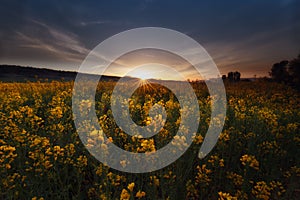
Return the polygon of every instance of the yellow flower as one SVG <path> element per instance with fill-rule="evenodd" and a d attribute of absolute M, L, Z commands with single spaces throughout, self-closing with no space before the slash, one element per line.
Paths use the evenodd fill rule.
<path fill-rule="evenodd" d="M 141 198 L 145 196 L 147 194 L 143 191 L 141 191 L 139 190 L 136 194 L 137 199 L 138 198 Z"/>
<path fill-rule="evenodd" d="M 75 152 L 76 151 L 75 148 L 74 144 L 71 143 L 67 145 L 66 144 L 65 148 L 68 154 L 68 156 L 72 156 Z"/>
<path fill-rule="evenodd" d="M 120 200 L 129 200 L 130 199 L 130 195 L 126 189 L 123 189 L 121 193 Z"/>
<path fill-rule="evenodd" d="M 247 166 L 249 166 L 256 170 L 259 170 L 259 163 L 256 159 L 255 156 L 244 154 L 246 155 L 243 155 L 240 159 L 240 160 L 242 163 L 242 165 Z"/>
<path fill-rule="evenodd" d="M 151 120 L 148 120 L 147 118 L 146 124 L 147 126 L 151 124 Z"/>
<path fill-rule="evenodd" d="M 108 143 L 112 143 L 113 141 L 112 137 L 108 137 L 107 142 Z"/>
<path fill-rule="evenodd" d="M 150 180 L 153 181 L 153 182 L 155 186 L 159 187 L 160 182 L 158 178 L 155 176 L 150 176 Z"/>
<path fill-rule="evenodd" d="M 99 176 L 101 176 L 103 171 L 102 165 L 100 165 L 97 167 L 96 174 Z"/>
<path fill-rule="evenodd" d="M 126 167 L 127 163 L 127 161 L 125 160 L 121 160 L 120 163 L 123 168 Z"/>
<path fill-rule="evenodd" d="M 79 166 L 87 166 L 87 163 L 88 161 L 86 156 L 79 156 L 79 158 L 77 158 L 77 159 Z"/>
<path fill-rule="evenodd" d="M 144 139 L 141 144 L 141 147 L 138 147 L 138 152 L 152 152 L 156 151 L 155 144 L 154 145 L 154 140 L 152 139 L 146 140 L 148 139 Z"/>
<path fill-rule="evenodd" d="M 212 164 L 212 166 L 219 165 L 220 167 L 224 167 L 224 159 L 220 159 L 217 155 L 212 155 L 208 161 L 208 162 Z"/>
<path fill-rule="evenodd" d="M 131 191 L 132 192 L 135 185 L 135 183 L 133 182 L 131 183 L 126 187 Z"/>
<path fill-rule="evenodd" d="M 220 134 L 219 138 L 220 140 L 225 142 L 230 140 L 230 138 L 229 134 L 227 130 L 226 130 Z"/>
<path fill-rule="evenodd" d="M 37 197 L 33 197 L 32 200 L 45 200 L 43 199 L 45 198 L 41 197 L 38 199 Z"/>
<path fill-rule="evenodd" d="M 242 176 L 233 172 L 227 172 L 227 176 L 226 176 L 227 178 L 232 179 L 233 183 L 237 186 L 241 186 L 243 184 L 244 180 Z"/>
<path fill-rule="evenodd" d="M 12 168 L 11 167 L 11 165 L 7 163 L 6 165 L 5 163 L 5 168 L 8 169 Z"/>
<path fill-rule="evenodd" d="M 45 161 L 44 166 L 47 170 L 48 169 L 52 167 L 53 166 L 50 161 L 46 160 L 48 161 Z"/>
<path fill-rule="evenodd" d="M 210 179 L 209 174 L 213 173 L 212 172 L 212 170 L 206 168 L 206 164 L 204 164 L 200 167 L 201 166 L 197 166 L 197 168 L 198 172 L 196 177 L 195 180 L 196 178 L 196 183 L 203 183 L 207 185 L 209 184 L 210 181 L 211 183 L 211 177 Z"/>
<path fill-rule="evenodd" d="M 232 196 L 228 193 L 226 193 L 219 191 L 221 192 L 218 192 L 219 197 L 218 200 L 237 200 L 237 198 Z"/>
<path fill-rule="evenodd" d="M 41 144 L 41 140 L 39 138 L 35 138 L 33 142 L 33 146 L 37 146 L 40 142 Z"/>
<path fill-rule="evenodd" d="M 63 117 L 63 115 L 62 108 L 60 107 L 56 107 L 52 109 L 51 110 L 50 112 L 52 116 L 58 119 Z"/>
<path fill-rule="evenodd" d="M 197 144 L 201 144 L 203 141 L 203 136 L 199 134 L 195 136 L 193 136 L 194 143 Z"/>
<path fill-rule="evenodd" d="M 252 190 L 252 194 L 258 199 L 261 199 L 266 200 L 270 199 L 270 196 L 271 192 L 270 194 L 271 188 L 265 183 L 267 182 L 261 181 L 259 183 L 258 181 Z"/>

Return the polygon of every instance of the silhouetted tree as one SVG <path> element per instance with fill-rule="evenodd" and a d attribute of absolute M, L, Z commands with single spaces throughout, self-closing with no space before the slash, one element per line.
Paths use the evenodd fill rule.
<path fill-rule="evenodd" d="M 241 73 L 237 71 L 235 72 L 234 73 L 234 81 L 237 81 L 235 82 L 240 81 L 241 74 L 239 74 Z"/>
<path fill-rule="evenodd" d="M 228 79 L 233 82 L 241 81 L 240 80 L 241 75 L 240 72 L 236 71 L 237 72 L 229 72 L 228 75 Z"/>
<path fill-rule="evenodd" d="M 298 89 L 300 90 L 300 53 L 297 58 L 294 59 L 289 62 L 289 67 L 288 71 L 293 85 Z"/>
<path fill-rule="evenodd" d="M 229 77 L 227 78 L 231 81 L 234 81 L 234 73 L 233 72 L 229 72 L 227 77 Z"/>
<path fill-rule="evenodd" d="M 287 60 L 283 60 L 283 61 L 274 64 L 271 69 L 270 75 L 274 80 L 278 82 L 282 82 L 287 83 L 289 80 L 288 65 L 289 62 Z"/>

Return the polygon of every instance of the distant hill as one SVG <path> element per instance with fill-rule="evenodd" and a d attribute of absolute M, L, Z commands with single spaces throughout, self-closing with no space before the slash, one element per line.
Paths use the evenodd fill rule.
<path fill-rule="evenodd" d="M 77 73 L 78 72 L 71 71 L 51 70 L 53 69 L 40 68 L 28 67 L 13 65 L 0 65 L 0 82 L 28 82 L 26 81 L 34 82 L 38 81 L 45 82 L 50 82 L 54 80 L 59 81 L 74 81 L 76 77 Z M 102 77 L 101 75 L 101 81 L 117 81 L 121 78 L 120 77 L 114 76 L 107 76 L 103 75 Z M 97 79 L 100 77 L 97 75 L 89 74 L 85 74 L 84 78 L 93 79 Z M 257 80 L 260 78 L 255 79 L 247 78 L 241 78 L 241 81 L 252 81 Z M 161 82 L 167 81 L 165 80 L 148 79 L 157 82 L 163 81 Z M 137 79 L 138 78 L 130 77 L 125 77 L 129 80 Z M 197 82 L 203 82 L 201 80 Z M 168 82 L 171 81 L 172 80 L 168 80 Z"/>
<path fill-rule="evenodd" d="M 75 80 L 77 73 L 78 72 L 64 71 L 56 70 L 41 68 L 27 67 L 12 65 L 0 65 L 0 81 L 3 82 L 13 82 L 42 81 L 50 81 L 54 80 L 61 81 L 70 81 Z M 115 81 L 119 80 L 119 77 L 109 76 L 103 76 L 102 75 L 101 80 L 108 81 Z M 93 75 L 87 75 L 92 77 L 93 78 L 97 77 L 99 76 Z"/>

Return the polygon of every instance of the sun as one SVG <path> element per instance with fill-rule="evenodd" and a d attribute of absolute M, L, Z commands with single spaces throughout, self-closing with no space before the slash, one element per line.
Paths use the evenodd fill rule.
<path fill-rule="evenodd" d="M 141 78 L 143 77 L 139 78 L 141 80 L 139 81 L 143 81 L 142 82 L 147 80 L 147 78 Z"/>
<path fill-rule="evenodd" d="M 161 78 L 162 73 L 160 71 L 160 66 L 159 68 L 158 64 L 148 63 L 147 64 L 139 65 L 141 66 L 134 67 L 134 69 L 130 71 L 129 75 L 137 78 L 141 81 L 145 81 L 151 79 L 161 79 L 162 77 Z"/>
<path fill-rule="evenodd" d="M 144 81 L 148 79 L 155 78 L 155 76 L 153 76 L 153 71 L 152 71 L 145 69 L 142 69 L 138 70 L 135 74 L 135 76 L 141 80 L 142 81 Z"/>
<path fill-rule="evenodd" d="M 147 81 L 148 79 L 148 82 L 152 80 L 185 80 L 181 77 L 183 76 L 179 76 L 177 71 L 171 67 L 163 64 L 157 63 L 146 63 L 141 65 L 132 67 L 132 69 L 126 73 L 127 76 L 131 76 L 132 77 L 137 78 L 141 81 Z"/>
<path fill-rule="evenodd" d="M 151 79 L 151 77 L 141 76 L 139 77 L 140 81 L 144 82 L 148 82 L 149 79 Z"/>
<path fill-rule="evenodd" d="M 147 78 L 139 78 L 139 85 L 142 86 L 147 85 L 149 82 Z"/>

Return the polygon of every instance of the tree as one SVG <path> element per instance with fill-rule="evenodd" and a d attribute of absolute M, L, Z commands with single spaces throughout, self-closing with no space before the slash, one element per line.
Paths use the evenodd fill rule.
<path fill-rule="evenodd" d="M 241 73 L 237 71 L 235 72 L 229 72 L 228 75 L 228 79 L 233 82 L 237 82 L 240 81 Z"/>
<path fill-rule="evenodd" d="M 289 81 L 289 77 L 288 68 L 289 61 L 285 60 L 282 61 L 274 64 L 271 69 L 270 76 L 276 81 L 282 83 L 287 83 Z"/>
<path fill-rule="evenodd" d="M 237 71 L 235 72 L 234 73 L 234 81 L 240 81 L 241 74 L 239 74 L 241 73 Z"/>
<path fill-rule="evenodd" d="M 292 84 L 298 89 L 300 89 L 300 53 L 297 58 L 294 59 L 289 62 L 289 67 L 288 71 L 290 75 L 291 81 L 292 79 Z"/>
<path fill-rule="evenodd" d="M 234 81 L 234 76 L 233 72 L 229 72 L 228 74 L 228 78 L 230 81 Z"/>

